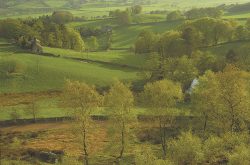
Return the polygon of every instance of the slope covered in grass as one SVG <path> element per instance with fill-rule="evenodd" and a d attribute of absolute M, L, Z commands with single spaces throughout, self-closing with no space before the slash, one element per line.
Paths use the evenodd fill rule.
<path fill-rule="evenodd" d="M 137 79 L 137 73 L 135 70 L 119 67 L 94 63 L 89 63 L 60 58 L 47 57 L 26 53 L 14 53 L 11 48 L 1 47 L 0 54 L 0 62 L 6 59 L 15 63 L 17 70 L 6 78 L 6 77 L 0 79 L 0 93 L 21 92 L 35 91 L 58 90 L 62 89 L 64 83 L 66 79 L 85 81 L 85 82 L 96 85 L 102 87 L 110 84 L 113 80 L 115 78 L 128 81 L 133 81 Z"/>
<path fill-rule="evenodd" d="M 138 68 L 143 66 L 144 65 L 147 58 L 147 56 L 143 55 L 136 55 L 132 52 L 127 50 L 114 50 L 98 52 L 88 52 L 90 53 L 84 52 L 78 52 L 73 50 L 45 47 L 44 50 L 44 52 L 49 53 L 56 55 L 60 55 L 62 57 L 73 57 L 78 58 L 87 59 L 95 61 L 106 62 L 113 64 L 118 64 L 126 66 L 138 67 Z"/>
<path fill-rule="evenodd" d="M 149 30 L 153 32 L 160 33 L 170 30 L 172 30 L 176 28 L 184 22 L 182 21 L 175 21 L 173 22 L 165 22 L 149 23 L 145 23 L 134 25 L 119 27 L 114 29 L 113 40 L 112 48 L 127 48 L 132 47 L 136 39 L 140 32 L 141 32 L 144 30 Z"/>

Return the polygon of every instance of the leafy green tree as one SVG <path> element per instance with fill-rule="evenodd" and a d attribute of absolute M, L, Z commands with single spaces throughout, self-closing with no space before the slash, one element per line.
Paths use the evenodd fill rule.
<path fill-rule="evenodd" d="M 235 31 L 236 38 L 239 40 L 244 40 L 248 38 L 248 30 L 243 26 L 241 25 L 237 27 Z"/>
<path fill-rule="evenodd" d="M 105 100 L 106 104 L 110 107 L 112 111 L 111 116 L 116 124 L 115 127 L 118 127 L 120 132 L 120 136 L 121 148 L 119 155 L 117 158 L 118 161 L 123 158 L 123 156 L 125 148 L 126 142 L 127 144 L 126 138 L 128 135 L 128 126 L 129 122 L 131 119 L 131 108 L 133 107 L 134 101 L 134 97 L 131 91 L 128 86 L 124 85 L 121 81 L 116 81 L 111 87 L 109 91 L 105 96 Z"/>
<path fill-rule="evenodd" d="M 192 105 L 193 104 L 194 105 L 194 109 L 202 116 L 203 120 L 203 130 L 205 134 L 207 127 L 208 120 L 209 121 L 213 121 L 217 119 L 220 107 L 218 102 L 219 98 L 219 93 L 217 92 L 218 88 L 218 82 L 214 73 L 210 71 L 207 71 L 203 76 L 199 78 L 198 83 L 198 84 L 193 90 L 191 94 Z"/>
<path fill-rule="evenodd" d="M 133 14 L 140 14 L 142 11 L 142 6 L 140 5 L 136 5 L 131 7 L 132 13 Z"/>
<path fill-rule="evenodd" d="M 114 17 L 119 25 L 127 25 L 131 23 L 131 11 L 128 9 L 124 11 L 122 11 L 118 9 L 117 10 L 111 11 L 109 12 L 109 16 L 112 17 Z"/>
<path fill-rule="evenodd" d="M 98 49 L 99 45 L 97 41 L 97 38 L 95 36 L 91 36 L 89 40 L 88 45 L 90 49 L 90 50 L 94 50 L 94 51 Z"/>
<path fill-rule="evenodd" d="M 219 72 L 217 75 L 218 83 L 219 81 L 219 86 L 218 90 L 220 93 L 221 103 L 223 106 L 222 119 L 221 119 L 224 123 L 225 127 L 227 127 L 231 132 L 240 131 L 245 124 L 245 121 L 249 121 L 250 117 L 249 108 L 249 99 L 250 101 L 249 93 L 247 85 L 249 83 L 247 79 L 248 76 L 246 72 L 241 71 L 236 67 L 232 65 L 227 65 L 223 71 L 224 72 Z"/>
<path fill-rule="evenodd" d="M 221 70 L 225 67 L 223 62 L 216 57 L 217 56 L 209 52 L 205 52 L 197 51 L 192 54 L 192 60 L 194 60 L 195 65 L 198 70 L 199 70 L 199 74 L 202 75 L 208 70 L 211 70 L 215 72 Z"/>
<path fill-rule="evenodd" d="M 198 71 L 194 63 L 191 59 L 186 56 L 182 56 L 184 57 L 176 58 L 169 58 L 166 63 L 164 70 L 164 77 L 171 80 L 179 82 L 182 84 L 183 89 L 187 89 L 190 85 L 193 80 L 198 76 Z"/>
<path fill-rule="evenodd" d="M 248 82 L 247 78 L 248 76 L 245 72 L 241 71 L 233 65 L 227 65 L 223 71 L 218 73 L 214 74 L 210 72 L 206 73 L 200 80 L 200 84 L 194 89 L 194 93 L 193 102 L 195 102 L 198 109 L 200 110 L 204 117 L 204 126 L 206 125 L 206 121 L 212 117 L 216 119 L 216 125 L 223 129 L 227 131 L 236 132 L 243 130 L 245 127 L 245 122 L 249 120 L 250 115 L 248 110 L 249 102 L 249 91 L 246 85 Z"/>
<path fill-rule="evenodd" d="M 186 49 L 181 46 L 184 46 L 184 41 L 185 40 L 181 39 L 181 34 L 179 32 L 175 31 L 168 31 L 161 35 L 161 36 L 156 45 L 156 49 L 158 53 L 159 53 L 162 58 L 161 60 L 163 60 L 167 57 L 174 57 L 182 55 L 184 55 L 183 48 L 184 50 Z"/>
<path fill-rule="evenodd" d="M 220 40 L 230 40 L 231 37 L 233 33 L 233 28 L 230 22 L 225 21 L 217 20 L 215 23 L 213 31 L 214 40 L 214 44 L 217 45 Z"/>
<path fill-rule="evenodd" d="M 184 19 L 184 17 L 180 11 L 178 9 L 177 11 L 173 11 L 168 14 L 166 19 L 168 20 L 166 21 L 171 21 L 180 20 Z"/>
<path fill-rule="evenodd" d="M 149 31 L 145 31 L 147 30 L 143 31 L 142 31 L 137 38 L 137 39 L 135 43 L 135 53 L 149 53 L 153 51 L 157 40 L 157 37 L 153 32 Z"/>
<path fill-rule="evenodd" d="M 68 44 L 68 48 L 73 49 L 79 51 L 81 51 L 85 49 L 85 45 L 84 42 L 81 37 L 79 33 L 72 29 L 67 29 L 68 33 L 68 37 L 67 35 L 68 41 L 67 40 Z"/>
<path fill-rule="evenodd" d="M 178 102 L 182 100 L 183 96 L 182 90 L 180 84 L 177 84 L 169 80 L 160 80 L 162 81 L 158 81 L 151 83 L 149 83 L 144 86 L 144 90 L 141 94 L 142 101 L 148 108 L 152 109 L 151 113 L 156 117 L 156 120 L 159 126 L 159 130 L 161 139 L 161 143 L 163 155 L 163 159 L 166 159 L 167 150 L 166 137 L 167 137 L 166 132 L 166 126 L 172 124 L 174 120 L 174 118 L 170 111 L 170 108 L 173 108 L 176 104 Z"/>
<path fill-rule="evenodd" d="M 203 155 L 204 157 L 202 150 L 202 142 L 200 138 L 194 135 L 190 132 L 185 132 L 187 133 L 182 133 L 179 137 L 178 135 L 178 139 L 174 139 L 168 142 L 168 147 L 170 160 L 171 160 L 176 164 L 180 165 L 187 164 L 197 164 L 203 161 Z"/>
<path fill-rule="evenodd" d="M 18 39 L 16 38 L 20 36 L 23 35 L 23 31 L 24 31 L 22 22 L 18 20 L 14 19 L 4 19 L 6 20 L 1 20 L 0 23 L 0 36 L 5 37 L 3 38 L 14 39 Z"/>
<path fill-rule="evenodd" d="M 96 108 L 100 106 L 102 102 L 102 98 L 95 89 L 95 87 L 87 85 L 86 83 L 82 83 L 77 81 L 70 81 L 68 80 L 65 85 L 64 91 L 63 94 L 63 101 L 65 106 L 69 108 L 70 108 L 69 114 L 72 118 L 74 122 L 74 132 L 77 136 L 82 146 L 83 156 L 83 163 L 84 165 L 88 165 L 89 163 L 88 140 L 88 136 L 89 130 L 92 125 L 91 120 L 91 114 Z"/>
<path fill-rule="evenodd" d="M 73 15 L 73 14 L 67 11 L 55 11 L 52 15 L 52 20 L 59 24 L 63 24 L 67 23 L 71 21 L 73 21 L 74 16 Z"/>
<path fill-rule="evenodd" d="M 200 47 L 202 42 L 202 35 L 195 27 L 191 26 L 189 27 L 187 27 L 182 30 L 182 37 L 185 41 L 187 46 L 187 54 L 190 55 L 191 55 L 193 51 Z"/>

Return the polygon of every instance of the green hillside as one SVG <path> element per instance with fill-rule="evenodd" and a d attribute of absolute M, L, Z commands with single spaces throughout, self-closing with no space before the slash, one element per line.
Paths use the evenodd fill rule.
<path fill-rule="evenodd" d="M 137 75 L 137 71 L 130 69 L 108 65 L 106 66 L 102 64 L 82 62 L 59 58 L 47 57 L 26 53 L 17 53 L 13 52 L 13 47 L 0 47 L 0 62 L 9 61 L 14 62 L 17 69 L 17 73 L 13 73 L 9 78 L 0 79 L 1 84 L 0 91 L 2 93 L 17 92 L 40 91 L 53 90 L 57 90 L 62 89 L 64 83 L 66 79 L 79 80 L 102 87 L 107 85 L 111 83 L 115 78 L 121 79 L 127 81 L 134 81 L 138 79 Z"/>

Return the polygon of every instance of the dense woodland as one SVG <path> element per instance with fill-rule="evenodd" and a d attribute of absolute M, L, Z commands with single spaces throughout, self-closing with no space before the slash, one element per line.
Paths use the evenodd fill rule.
<path fill-rule="evenodd" d="M 84 0 L 71 0 L 64 4 L 65 10 L 54 11 L 50 14 L 32 18 L 8 18 L 0 20 L 0 115 L 3 114 L 0 123 L 0 164 L 9 165 L 52 164 L 71 165 L 107 165 L 111 164 L 126 165 L 130 164 L 147 165 L 250 165 L 250 159 L 250 52 L 250 18 L 233 19 L 223 16 L 229 12 L 248 12 L 250 3 L 200 7 L 183 10 L 175 9 L 170 11 L 164 10 L 152 10 L 144 12 L 146 6 L 158 3 L 149 1 L 121 1 L 108 4 L 113 7 L 107 11 L 108 15 L 88 17 L 84 15 L 73 15 L 74 10 L 81 10 L 81 6 L 86 4 L 92 6 L 91 2 Z M 0 8 L 8 8 L 20 3 L 13 1 L 9 2 L 2 0 L 0 4 Z M 117 46 L 118 38 L 122 44 L 126 44 L 126 38 L 134 38 L 127 47 Z M 171 24 L 170 30 L 154 31 L 153 27 L 165 26 Z M 95 1 L 96 10 L 103 5 L 107 7 L 107 2 Z M 16 90 L 18 86 L 25 89 L 28 82 L 31 84 L 26 92 Z M 23 0 L 22 4 L 34 1 Z M 138 33 L 134 33 L 135 28 L 139 28 Z M 46 5 L 45 1 L 41 0 L 42 5 Z M 129 28 L 133 33 L 126 33 Z M 51 87 L 44 91 L 46 85 Z M 159 15 L 162 20 L 157 22 Z M 74 9 L 70 12 L 67 8 Z"/>

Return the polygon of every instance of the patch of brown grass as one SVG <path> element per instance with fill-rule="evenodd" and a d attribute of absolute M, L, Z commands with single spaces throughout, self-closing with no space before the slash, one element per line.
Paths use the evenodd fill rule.
<path fill-rule="evenodd" d="M 25 104 L 29 103 L 33 100 L 39 100 L 43 99 L 59 97 L 61 93 L 62 92 L 56 91 L 47 91 L 45 92 L 39 92 L 19 93 L 18 93 L 0 94 L 0 106 L 13 106 L 21 104 Z"/>
<path fill-rule="evenodd" d="M 21 126 L 2 128 L 1 131 L 5 133 L 18 132 L 22 133 L 29 132 L 39 132 L 43 131 L 44 133 L 40 135 L 36 138 L 30 139 L 25 142 L 21 148 L 26 149 L 32 148 L 30 149 L 45 150 L 63 150 L 66 155 L 73 156 L 78 156 L 82 155 L 82 146 L 76 135 L 72 133 L 72 128 L 70 123 L 49 123 L 47 124 L 32 124 Z M 107 130 L 105 122 L 95 122 L 95 127 L 89 131 L 89 133 L 87 137 L 88 141 L 88 148 L 90 155 L 97 153 L 102 152 L 107 142 Z"/>

